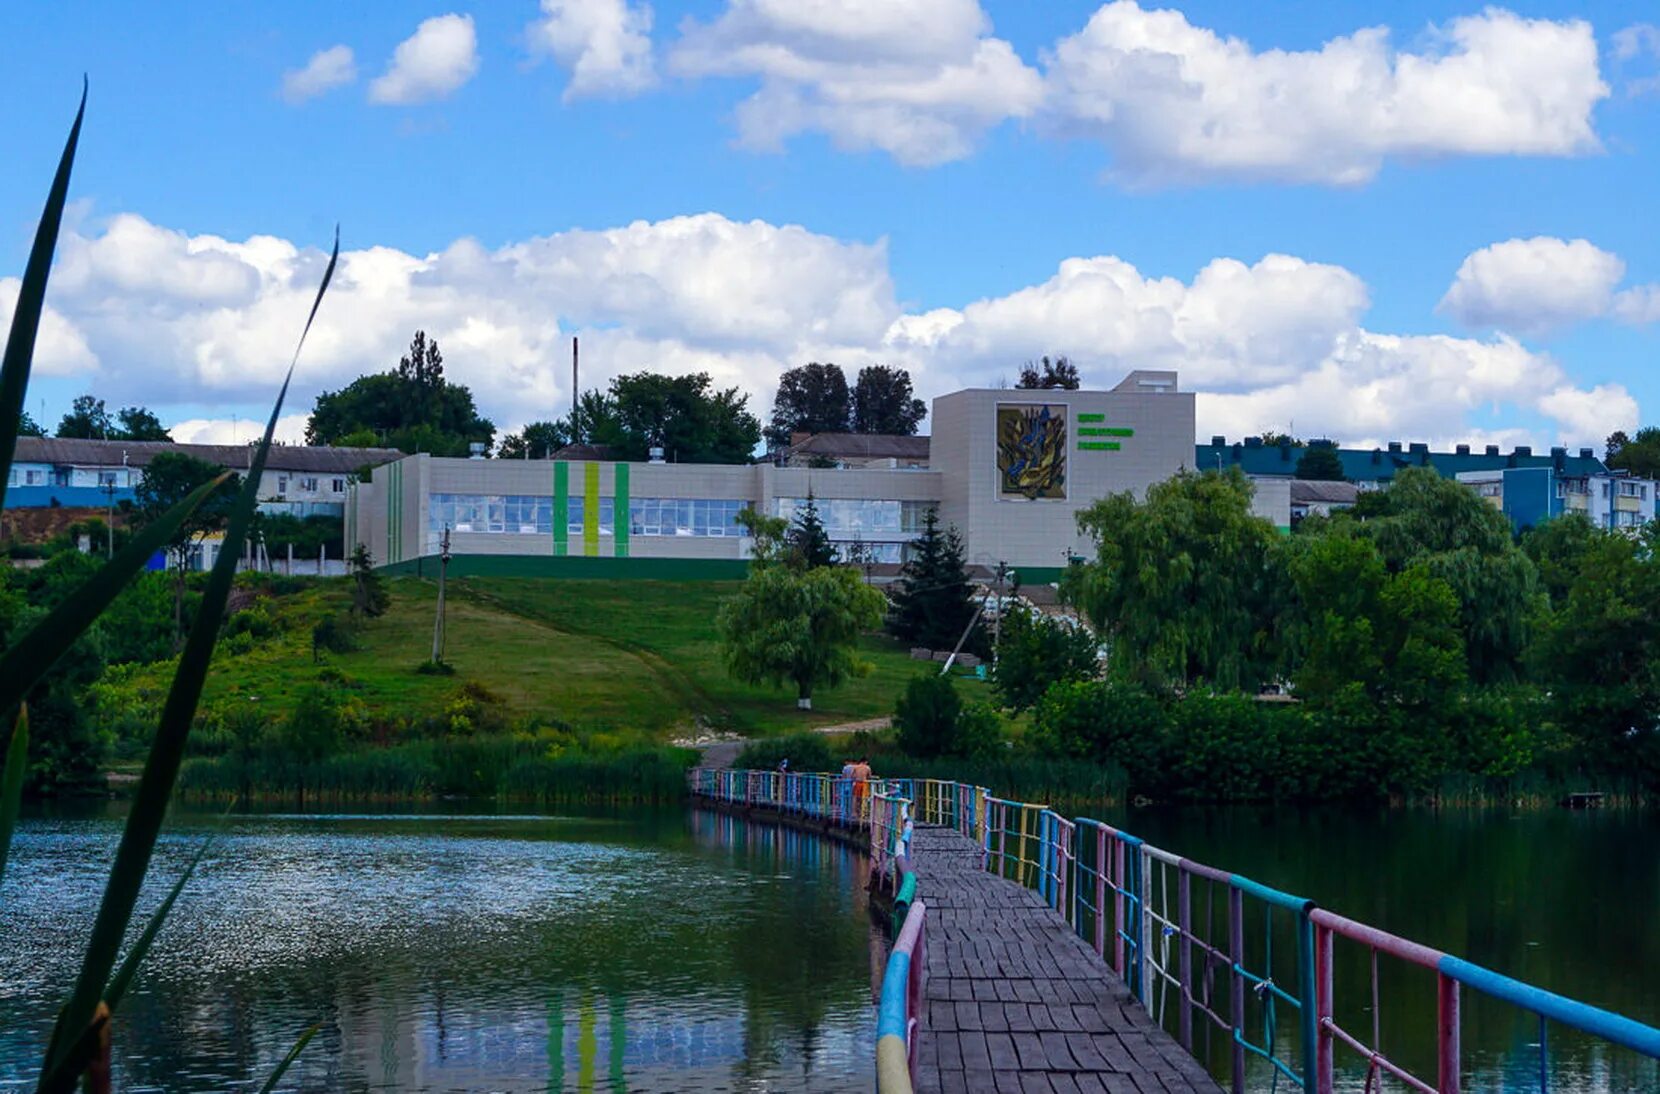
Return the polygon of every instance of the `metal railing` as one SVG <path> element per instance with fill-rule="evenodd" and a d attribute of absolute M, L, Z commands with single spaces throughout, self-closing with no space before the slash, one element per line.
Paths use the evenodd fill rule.
<path fill-rule="evenodd" d="M 981 787 L 938 780 L 872 780 L 866 806 L 829 809 L 828 815 L 871 830 L 873 862 L 880 861 L 887 883 L 897 888 L 907 868 L 910 822 L 951 827 L 978 842 L 985 870 L 1031 889 L 1100 954 L 1148 1012 L 1191 1052 L 1216 1061 L 1214 1035 L 1224 1037 L 1231 1090 L 1246 1091 L 1253 1059 L 1273 1077 L 1313 1094 L 1330 1094 L 1338 1088 L 1340 1055 L 1359 1058 L 1341 1077 L 1372 1092 L 1385 1078 L 1427 1094 L 1460 1094 L 1467 1068 L 1459 1044 L 1464 991 L 1526 1012 L 1536 1023 L 1536 1090 L 1550 1090 L 1550 1023 L 1660 1062 L 1660 1029 L 1547 991 L 1318 907 L 1313 902 L 1164 850 L 1098 820 L 1064 818 L 1045 806 L 994 797 Z M 1380 957 L 1433 973 L 1436 1057 L 1433 1080 L 1384 1050 L 1378 982 Z M 1358 1032 L 1338 1019 L 1340 998 L 1334 967 L 1339 941 L 1366 949 L 1371 991 L 1342 1013 L 1367 1013 L 1372 1028 Z M 701 793 L 733 802 L 738 788 L 754 793 L 742 772 L 700 772 L 694 787 Z M 780 776 L 844 782 L 838 776 Z M 1503 1089 L 1522 1089 L 1510 1073 Z M 825 793 L 851 795 L 845 788 L 833 786 Z M 1660 1080 L 1660 1063 L 1648 1079 Z"/>
<path fill-rule="evenodd" d="M 909 907 L 885 967 L 877 1016 L 876 1069 L 878 1094 L 911 1094 L 915 1083 L 917 1027 L 925 994 L 926 976 L 925 930 L 927 913 L 925 901 L 917 901 Z"/>

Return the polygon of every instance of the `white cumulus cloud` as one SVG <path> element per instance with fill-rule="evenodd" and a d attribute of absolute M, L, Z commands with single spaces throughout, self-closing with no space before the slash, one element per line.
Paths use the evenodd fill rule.
<path fill-rule="evenodd" d="M 850 150 L 881 150 L 908 165 L 933 165 L 966 157 L 984 133 L 1007 119 L 1031 115 L 1042 97 L 1042 80 L 1003 39 L 990 36 L 991 22 L 976 0 L 829 0 L 809 4 L 793 0 L 731 0 L 724 11 L 708 24 L 687 19 L 669 63 L 680 76 L 758 78 L 759 88 L 736 111 L 741 143 L 753 148 L 777 151 L 788 138 L 804 132 L 825 132 L 838 147 Z"/>
<path fill-rule="evenodd" d="M 186 444 L 230 445 L 251 443 L 261 439 L 267 419 L 255 418 L 192 418 L 175 422 L 168 427 L 170 434 L 176 442 Z M 303 412 L 279 416 L 273 436 L 276 443 L 303 444 L 305 440 L 305 428 L 310 414 Z"/>
<path fill-rule="evenodd" d="M 352 48 L 344 45 L 337 45 L 314 53 L 305 67 L 285 72 L 282 79 L 282 96 L 289 103 L 296 104 L 321 95 L 334 88 L 356 80 L 357 72 Z"/>
<path fill-rule="evenodd" d="M 1293 422 L 1299 434 L 1371 439 L 1475 440 L 1474 415 L 1551 420 L 1549 437 L 1504 432 L 1505 441 L 1589 443 L 1636 420 L 1636 403 L 1619 384 L 1580 385 L 1561 363 L 1504 335 L 1482 338 L 1394 335 L 1365 328 L 1369 289 L 1351 270 L 1286 255 L 1212 260 L 1187 279 L 1148 276 L 1112 255 L 1065 258 L 1044 281 L 956 306 L 909 313 L 898 301 L 884 241 L 847 241 L 796 227 L 706 213 L 598 230 L 566 230 L 490 248 L 466 238 L 425 256 L 380 246 L 347 250 L 300 364 L 292 404 L 296 415 L 319 392 L 393 365 L 418 327 L 440 341 L 449 377 L 472 388 L 484 412 L 505 428 L 568 409 L 571 336 L 582 338 L 583 386 L 600 388 L 623 371 L 709 372 L 717 383 L 750 392 L 752 410 L 765 416 L 782 370 L 810 360 L 833 360 L 852 370 L 877 361 L 908 368 L 924 399 L 965 386 L 995 386 L 1040 352 L 1072 356 L 1091 385 L 1108 385 L 1131 368 L 1173 368 L 1199 397 L 1200 433 L 1243 434 Z M 326 260 L 322 251 L 265 235 L 239 241 L 177 231 L 126 213 L 93 228 L 66 229 L 54 291 L 60 372 L 100 370 L 99 394 L 114 403 L 258 405 L 275 391 Z M 222 429 L 229 416 L 192 420 L 191 429 Z"/>
<path fill-rule="evenodd" d="M 48 376 L 71 376 L 96 371 L 99 364 L 97 356 L 91 349 L 82 331 L 60 311 L 49 303 L 43 309 L 37 333 L 32 362 L 33 374 Z M 0 278 L 0 330 L 9 331 L 21 287 L 21 280 L 14 277 Z"/>
<path fill-rule="evenodd" d="M 1387 27 L 1366 28 L 1328 41 L 1318 50 L 1255 49 L 1248 43 L 1193 24 L 1178 10 L 1146 10 L 1133 0 L 1116 0 L 1101 7 L 1081 31 L 1057 43 L 1047 58 L 1046 119 L 1062 132 L 1102 141 L 1111 150 L 1114 174 L 1142 184 L 1252 178 L 1335 184 L 1359 184 L 1374 178 L 1386 158 L 1461 155 L 1575 155 L 1599 149 L 1591 111 L 1610 92 L 1600 75 L 1594 30 L 1583 20 L 1528 19 L 1496 7 L 1432 28 L 1417 51 L 1396 50 Z"/>
<path fill-rule="evenodd" d="M 1481 248 L 1465 258 L 1439 306 L 1468 328 L 1500 328 L 1527 335 L 1543 335 L 1576 322 L 1606 314 L 1612 305 L 1615 289 L 1626 272 L 1622 259 L 1584 239 L 1567 240 L 1544 236 L 1525 239 L 1513 239 Z"/>
<path fill-rule="evenodd" d="M 629 96 L 655 86 L 656 76 L 650 33 L 654 16 L 649 5 L 620 0 L 541 0 L 542 17 L 527 27 L 527 38 L 532 51 L 547 53 L 571 73 L 563 97 L 567 102 L 586 96 Z"/>
<path fill-rule="evenodd" d="M 369 97 L 372 103 L 406 105 L 446 98 L 470 80 L 479 67 L 475 26 L 471 16 L 451 13 L 423 20 L 413 35 L 397 45 L 387 71 L 370 84 Z"/>
<path fill-rule="evenodd" d="M 1616 291 L 1625 273 L 1625 263 L 1617 256 L 1583 239 L 1567 240 L 1545 236 L 1511 240 L 1481 248 L 1466 257 L 1438 307 L 1470 328 L 1498 328 L 1525 335 L 1543 336 L 1584 320 L 1609 317 L 1635 325 L 1660 321 L 1660 285 L 1647 284 Z"/>

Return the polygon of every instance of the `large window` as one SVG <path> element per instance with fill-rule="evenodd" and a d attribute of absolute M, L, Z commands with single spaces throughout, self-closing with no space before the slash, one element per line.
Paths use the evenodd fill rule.
<path fill-rule="evenodd" d="M 580 535 L 584 532 L 585 510 L 585 500 L 582 495 L 568 497 L 566 533 L 573 535 Z M 598 531 L 600 535 L 609 536 L 614 535 L 614 497 L 601 497 L 599 502 Z"/>
<path fill-rule="evenodd" d="M 926 513 L 934 507 L 933 502 L 856 499 L 835 499 L 815 498 L 815 504 L 829 536 L 834 540 L 910 540 L 921 532 Z M 787 520 L 793 520 L 798 510 L 806 505 L 806 498 L 778 498 L 776 504 L 777 515 Z"/>
<path fill-rule="evenodd" d="M 744 533 L 737 521 L 738 514 L 748 507 L 748 501 L 727 499 L 632 498 L 630 502 L 630 534 L 637 536 L 679 536 L 724 537 L 739 536 Z"/>
<path fill-rule="evenodd" d="M 430 496 L 428 511 L 428 531 L 439 532 L 447 525 L 454 532 L 551 535 L 552 499 L 544 496 L 506 495 L 472 495 L 435 493 Z"/>

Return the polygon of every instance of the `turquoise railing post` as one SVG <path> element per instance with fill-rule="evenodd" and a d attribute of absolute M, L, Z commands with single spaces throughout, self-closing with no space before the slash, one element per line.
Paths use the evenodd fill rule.
<path fill-rule="evenodd" d="M 1319 1068 L 1318 985 L 1316 974 L 1314 928 L 1311 914 L 1314 904 L 1310 900 L 1299 913 L 1297 922 L 1298 942 L 1299 995 L 1300 999 L 1299 1019 L 1304 1092 L 1314 1091 Z M 1456 993 L 1454 1007 L 1454 1023 L 1456 1027 Z"/>

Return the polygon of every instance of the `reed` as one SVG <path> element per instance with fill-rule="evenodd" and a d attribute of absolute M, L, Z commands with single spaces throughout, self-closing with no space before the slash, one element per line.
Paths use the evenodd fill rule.
<path fill-rule="evenodd" d="M 338 257 L 338 232 L 334 249 L 242 489 L 231 512 L 221 554 L 208 579 L 189 637 L 181 654 L 86 947 L 78 977 L 45 1047 L 38 1087 L 41 1091 L 71 1091 L 84 1074 L 91 1091 L 108 1088 L 110 1028 L 114 1013 L 191 871 L 187 870 L 128 950 L 118 969 L 116 965 L 175 785 L 237 564 L 255 510 L 258 485 L 295 363 L 332 277 Z M 187 497 L 105 564 L 87 582 L 0 654 L 0 725 L 10 725 L 6 767 L 0 779 L 0 866 L 13 834 L 27 756 L 26 696 L 208 494 L 223 483 L 224 476 Z M 0 506 L 13 456 L 52 262 L 85 113 L 88 91 L 83 81 L 82 96 L 45 203 L 25 269 L 0 369 Z"/>

